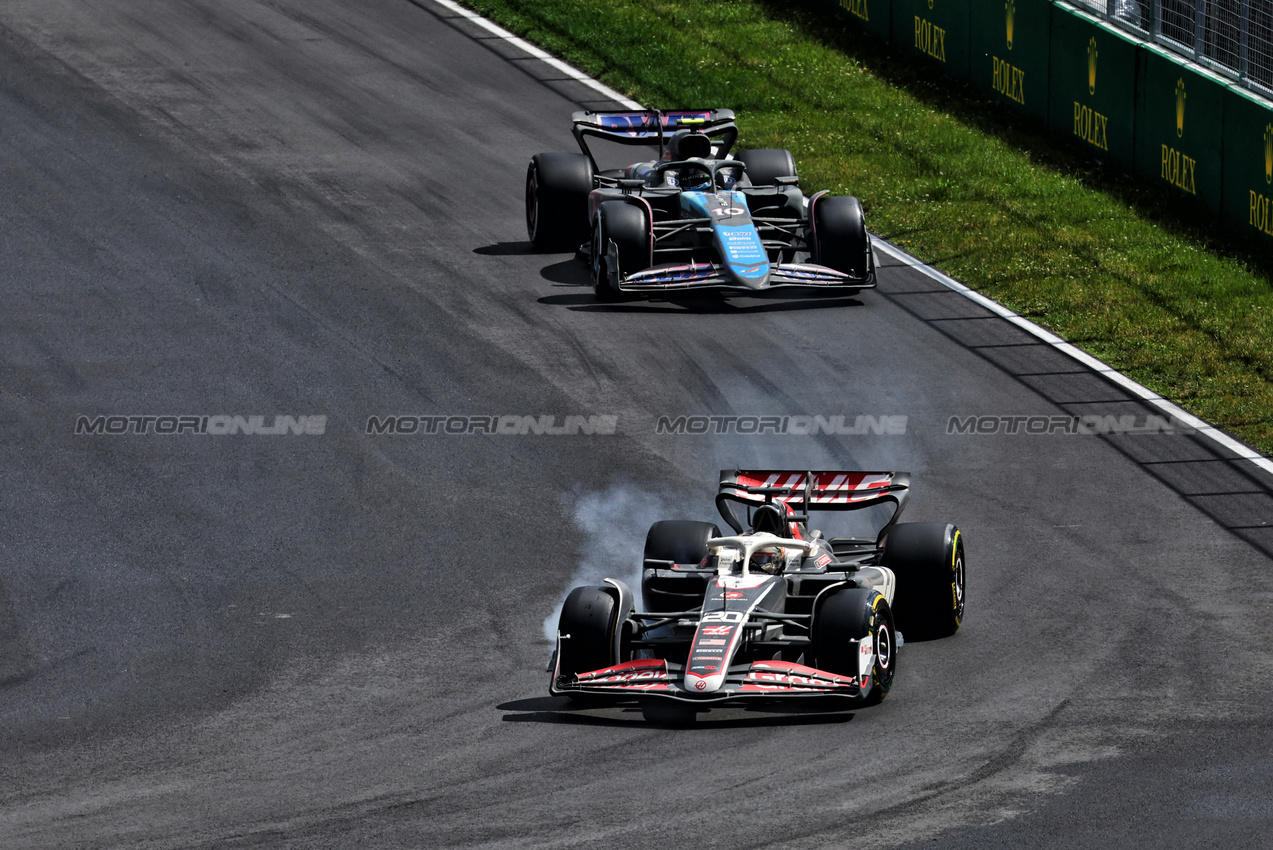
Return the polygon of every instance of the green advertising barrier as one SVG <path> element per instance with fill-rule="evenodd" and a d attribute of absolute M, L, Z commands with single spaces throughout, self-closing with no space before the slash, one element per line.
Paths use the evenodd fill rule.
<path fill-rule="evenodd" d="M 1169 184 L 1183 196 L 1196 199 L 1257 236 L 1273 238 L 1273 104 L 1182 58 L 1140 40 L 1061 0 L 825 0 L 848 20 L 972 84 L 1018 113 L 1045 120 L 1052 133 L 1068 139 L 1099 160 L 1131 171 L 1154 184 Z"/>
<path fill-rule="evenodd" d="M 1137 89 L 1135 174 L 1154 182 L 1170 185 L 1183 194 L 1219 212 L 1221 205 L 1221 150 L 1224 96 L 1227 86 L 1223 80 L 1195 66 L 1191 67 L 1156 47 L 1143 45 L 1139 53 L 1139 72 Z"/>
<path fill-rule="evenodd" d="M 1252 234 L 1273 237 L 1273 124 L 1273 105 L 1231 85 L 1224 94 L 1222 206 L 1224 216 Z"/>
<path fill-rule="evenodd" d="M 970 0 L 970 65 L 969 78 L 972 84 L 989 92 L 994 99 L 1043 122 L 1047 122 L 1048 108 L 1051 1 L 1047 0 Z"/>
<path fill-rule="evenodd" d="M 1131 171 L 1134 167 L 1135 153 L 1134 142 L 1138 42 L 1064 3 L 1056 3 L 1053 8 L 1050 54 L 1049 126 L 1062 137 L 1068 137 L 1098 158 L 1116 163 Z"/>
<path fill-rule="evenodd" d="M 838 9 L 842 15 L 852 18 L 863 28 L 879 36 L 887 42 L 891 34 L 890 23 L 890 10 L 891 0 L 830 0 L 831 5 Z"/>
<path fill-rule="evenodd" d="M 895 44 L 907 51 L 937 64 L 950 75 L 963 80 L 969 79 L 969 0 L 892 0 L 892 39 Z"/>

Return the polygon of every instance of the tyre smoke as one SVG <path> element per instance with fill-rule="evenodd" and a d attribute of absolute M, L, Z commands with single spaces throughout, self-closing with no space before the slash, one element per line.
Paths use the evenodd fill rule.
<path fill-rule="evenodd" d="M 676 510 L 674 501 L 668 495 L 651 492 L 628 482 L 619 482 L 599 491 L 576 490 L 567 497 L 569 512 L 583 536 L 579 565 L 553 611 L 543 622 L 543 632 L 546 639 L 555 642 L 558 620 L 565 597 L 575 586 L 601 584 L 605 578 L 616 578 L 628 584 L 639 598 L 645 537 L 651 525 L 658 520 L 682 518 Z"/>

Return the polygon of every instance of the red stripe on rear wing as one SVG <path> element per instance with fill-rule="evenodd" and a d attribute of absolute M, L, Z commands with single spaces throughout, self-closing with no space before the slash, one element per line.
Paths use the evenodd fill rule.
<path fill-rule="evenodd" d="M 788 513 L 805 514 L 812 510 L 829 511 L 857 510 L 874 505 L 890 503 L 897 507 L 894 518 L 899 515 L 908 496 L 910 473 L 883 471 L 735 470 L 721 470 L 716 503 L 723 517 L 738 530 L 740 524 L 727 503 L 732 502 L 755 506 L 767 503 L 783 504 Z"/>
<path fill-rule="evenodd" d="M 810 505 L 830 509 L 835 505 L 858 507 L 857 503 L 881 500 L 885 494 L 894 494 L 909 489 L 909 474 L 899 472 L 839 471 L 722 470 L 720 486 L 722 492 L 731 492 L 738 501 L 753 504 L 762 504 L 767 501 L 802 502 L 808 496 Z"/>

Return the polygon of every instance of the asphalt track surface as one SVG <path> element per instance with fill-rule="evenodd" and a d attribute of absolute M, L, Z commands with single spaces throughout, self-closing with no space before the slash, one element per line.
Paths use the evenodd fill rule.
<path fill-rule="evenodd" d="M 964 847 L 1261 846 L 1273 821 L 1273 529 L 1269 477 L 1193 435 L 948 434 L 950 417 L 1156 413 L 1015 327 L 898 262 L 886 262 L 877 291 L 846 300 L 791 296 L 599 306 L 569 257 L 528 252 L 520 188 L 530 153 L 570 149 L 568 114 L 598 96 L 425 0 L 99 3 L 10 0 L 0 13 L 0 846 L 17 847 L 757 847 Z M 950 640 L 905 645 L 894 691 L 882 706 L 852 714 L 711 711 L 690 728 L 658 728 L 627 709 L 580 710 L 546 695 L 544 622 L 571 585 L 607 574 L 632 578 L 647 523 L 666 517 L 710 518 L 716 471 L 731 465 L 910 469 L 915 486 L 908 519 L 956 521 L 968 539 L 969 607 L 965 627 Z M 322 435 L 75 435 L 78 415 L 326 415 Z M 369 415 L 615 415 L 614 435 L 368 435 Z M 905 415 L 904 435 L 658 435 L 660 415 Z"/>

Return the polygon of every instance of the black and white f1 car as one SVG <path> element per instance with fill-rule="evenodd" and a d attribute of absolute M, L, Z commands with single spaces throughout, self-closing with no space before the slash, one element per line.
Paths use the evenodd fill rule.
<path fill-rule="evenodd" d="M 850 708 L 879 703 L 893 684 L 901 633 L 916 640 L 948 636 L 959 628 L 964 612 L 964 542 L 956 526 L 944 523 L 896 523 L 908 497 L 909 474 L 896 472 L 817 472 L 724 470 L 715 504 L 735 534 L 723 537 L 714 523 L 666 520 L 653 524 L 646 539 L 641 587 L 644 610 L 638 611 L 632 591 L 619 579 L 605 579 L 605 585 L 576 587 L 567 597 L 559 620 L 556 648 L 550 663 L 550 693 L 606 702 L 638 701 L 648 718 L 691 719 L 696 711 L 712 707 L 804 698 L 831 698 Z M 893 506 L 893 514 L 873 538 L 826 538 L 807 527 L 810 511 L 854 511 L 877 505 Z"/>
<path fill-rule="evenodd" d="M 705 288 L 751 292 L 782 287 L 817 288 L 840 296 L 876 286 L 875 260 L 858 199 L 819 192 L 807 198 L 801 191 L 791 152 L 779 149 L 744 150 L 730 154 L 738 133 L 731 109 L 691 111 L 575 112 L 572 131 L 583 153 L 540 153 L 531 158 L 526 181 L 526 218 L 529 237 L 536 250 L 575 250 L 590 266 L 597 297 L 604 300 Z M 647 148 L 650 159 L 603 171 L 589 146 L 589 139 Z"/>

